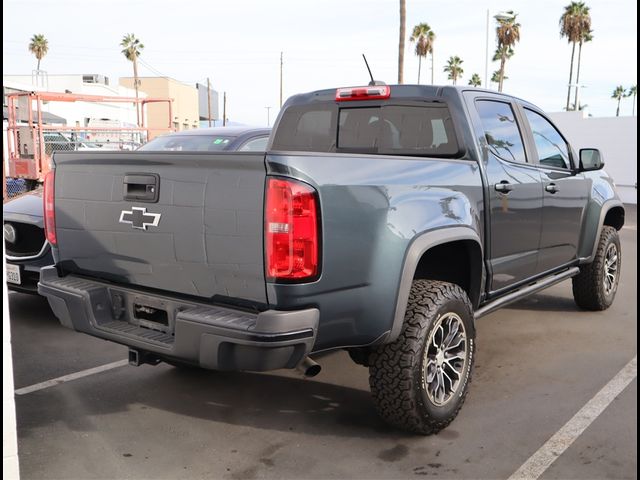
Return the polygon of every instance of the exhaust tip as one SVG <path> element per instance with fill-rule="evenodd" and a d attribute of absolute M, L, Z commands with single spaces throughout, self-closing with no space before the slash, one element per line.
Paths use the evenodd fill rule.
<path fill-rule="evenodd" d="M 306 369 L 305 374 L 305 376 L 310 378 L 315 376 L 319 374 L 322 368 L 319 364 L 315 364 L 315 365 L 310 366 Z"/>
<path fill-rule="evenodd" d="M 319 374 L 322 369 L 322 367 L 317 363 L 310 358 L 306 356 L 302 361 L 297 368 L 305 377 L 310 378 L 314 377 Z"/>

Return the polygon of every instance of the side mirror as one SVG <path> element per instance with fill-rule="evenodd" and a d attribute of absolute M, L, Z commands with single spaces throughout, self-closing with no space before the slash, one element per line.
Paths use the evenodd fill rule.
<path fill-rule="evenodd" d="M 602 169 L 604 166 L 604 162 L 601 154 L 599 150 L 591 148 L 587 148 L 585 149 L 581 149 L 579 153 L 580 161 L 580 166 L 579 171 L 583 172 L 586 171 L 594 171 Z"/>

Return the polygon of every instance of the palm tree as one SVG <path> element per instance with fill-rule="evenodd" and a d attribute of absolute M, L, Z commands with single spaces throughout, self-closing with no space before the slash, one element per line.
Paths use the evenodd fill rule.
<path fill-rule="evenodd" d="M 415 53 L 419 57 L 418 83 L 420 83 L 421 63 L 421 59 L 431 53 L 432 57 L 432 78 L 431 82 L 433 85 L 433 47 L 435 39 L 435 34 L 427 23 L 420 23 L 414 27 L 410 40 L 412 42 L 416 42 Z"/>
<path fill-rule="evenodd" d="M 513 11 L 509 11 L 504 15 L 498 15 L 495 17 L 498 23 L 496 30 L 496 33 L 498 41 L 498 50 L 500 53 L 500 78 L 498 84 L 498 91 L 502 92 L 505 68 L 505 64 L 508 57 L 513 55 L 513 47 L 520 39 L 520 24 L 516 22 L 517 15 Z"/>
<path fill-rule="evenodd" d="M 566 109 L 569 110 L 570 104 L 571 87 L 573 78 L 573 68 L 576 42 L 582 44 L 585 40 L 586 35 L 590 34 L 591 28 L 591 19 L 589 13 L 589 9 L 584 2 L 580 2 L 572 1 L 566 8 L 559 21 L 561 38 L 566 37 L 568 42 L 572 44 L 572 51 L 570 69 L 570 75 L 567 96 Z"/>
<path fill-rule="evenodd" d="M 586 104 L 579 103 L 577 108 L 576 109 L 576 105 L 573 103 L 570 104 L 570 109 L 573 111 L 579 110 L 577 111 L 582 111 L 586 110 L 589 106 L 590 105 Z"/>
<path fill-rule="evenodd" d="M 635 116 L 636 94 L 637 96 L 637 85 L 633 85 L 635 86 L 630 87 L 628 91 L 625 96 L 630 97 L 628 96 L 632 96 L 633 98 L 632 111 L 632 115 Z"/>
<path fill-rule="evenodd" d="M 456 85 L 458 78 L 462 76 L 463 72 L 461 65 L 463 61 L 460 57 L 456 56 L 451 56 L 447 62 L 447 64 L 443 70 L 448 73 L 448 79 L 452 80 L 453 85 Z"/>
<path fill-rule="evenodd" d="M 406 27 L 406 0 L 399 0 L 400 8 L 400 19 L 399 40 L 398 63 L 398 83 L 401 84 L 403 83 L 403 76 L 404 54 L 405 45 Z"/>
<path fill-rule="evenodd" d="M 625 95 L 625 91 L 624 87 L 620 85 L 616 87 L 613 93 L 611 98 L 615 99 L 617 100 L 617 104 L 616 117 L 620 116 L 619 115 L 621 98 L 622 99 Z"/>
<path fill-rule="evenodd" d="M 481 86 L 481 79 L 479 75 L 480 74 L 474 73 L 468 83 L 468 85 L 472 85 L 473 87 L 477 87 Z"/>
<path fill-rule="evenodd" d="M 578 57 L 576 72 L 576 84 L 574 105 L 578 105 L 578 98 L 580 86 L 579 83 L 580 72 L 581 60 L 581 54 L 583 43 L 591 42 L 593 39 L 592 30 L 587 30 L 583 32 L 583 33 L 579 42 Z"/>
<path fill-rule="evenodd" d="M 28 48 L 30 52 L 34 54 L 37 60 L 37 66 L 36 70 L 39 71 L 42 58 L 48 53 L 48 41 L 43 34 L 34 34 L 31 39 Z"/>
<path fill-rule="evenodd" d="M 495 71 L 494 71 L 491 78 L 491 82 L 496 84 L 499 83 L 500 79 L 500 72 L 501 71 L 497 70 Z M 509 78 L 508 76 L 504 75 L 503 77 L 503 81 L 506 80 L 510 79 Z"/>
<path fill-rule="evenodd" d="M 134 84 L 136 99 L 137 101 L 139 97 L 139 93 L 138 89 L 139 85 L 137 65 L 137 61 L 144 47 L 144 46 L 134 34 L 131 33 L 124 36 L 120 44 L 121 47 L 123 47 L 122 52 L 127 59 L 133 63 L 134 77 Z M 136 102 L 137 125 L 140 126 L 140 115 L 138 102 Z"/>

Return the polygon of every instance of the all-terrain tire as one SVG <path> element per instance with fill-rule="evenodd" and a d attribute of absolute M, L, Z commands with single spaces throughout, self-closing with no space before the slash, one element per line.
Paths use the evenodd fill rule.
<path fill-rule="evenodd" d="M 373 401 L 380 416 L 393 426 L 416 433 L 427 435 L 437 433 L 452 422 L 461 408 L 467 395 L 475 354 L 475 331 L 473 321 L 473 308 L 464 290 L 457 285 L 439 281 L 413 280 L 403 326 L 399 336 L 394 342 L 374 348 L 370 356 L 369 380 Z M 436 342 L 435 331 L 446 319 L 451 317 L 461 320 L 465 341 L 464 365 L 460 368 L 461 374 L 458 378 L 458 384 L 448 401 L 440 406 L 428 394 L 428 373 L 424 371 L 428 363 L 433 366 L 433 360 L 427 360 L 427 353 L 431 351 L 428 341 Z"/>
<path fill-rule="evenodd" d="M 620 270 L 622 258 L 618 231 L 610 226 L 604 226 L 601 233 L 595 255 L 591 263 L 580 266 L 580 273 L 572 278 L 573 296 L 576 304 L 582 309 L 594 311 L 602 311 L 610 307 L 615 298 L 620 277 Z M 610 290 L 605 285 L 606 268 L 609 260 L 607 256 L 611 249 L 615 249 L 617 256 L 615 279 Z"/>

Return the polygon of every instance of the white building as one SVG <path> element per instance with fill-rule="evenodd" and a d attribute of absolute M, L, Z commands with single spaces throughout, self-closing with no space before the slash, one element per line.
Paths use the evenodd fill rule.
<path fill-rule="evenodd" d="M 9 91 L 42 91 L 90 95 L 128 97 L 135 97 L 135 90 L 119 85 L 110 85 L 109 78 L 99 74 L 75 74 L 73 75 L 47 75 L 36 77 L 29 75 L 3 75 L 3 87 L 5 94 Z M 92 124 L 110 122 L 113 126 L 132 127 L 136 125 L 136 111 L 133 103 L 105 103 L 83 102 L 50 102 L 43 106 L 43 110 L 66 119 L 68 127 L 79 126 L 84 127 Z M 139 98 L 145 98 L 146 94 L 140 91 Z"/>
<path fill-rule="evenodd" d="M 624 203 L 637 204 L 637 117 L 633 116 L 607 117 L 585 117 L 583 112 L 563 112 L 549 113 L 550 117 L 567 137 L 576 151 L 582 148 L 598 148 L 602 153 L 605 164 L 605 169 L 612 177 L 616 183 L 618 192 Z"/>

